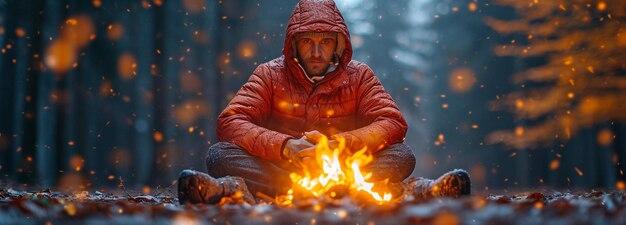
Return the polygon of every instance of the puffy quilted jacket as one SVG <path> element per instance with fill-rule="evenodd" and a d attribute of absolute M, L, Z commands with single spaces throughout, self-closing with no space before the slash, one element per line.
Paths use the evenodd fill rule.
<path fill-rule="evenodd" d="M 398 108 L 372 71 L 366 64 L 352 60 L 352 50 L 349 33 L 344 20 L 334 2 L 329 0 L 303 0 L 297 4 L 288 23 L 282 56 L 258 66 L 249 79 L 237 93 L 218 118 L 217 133 L 219 140 L 233 143 L 241 147 L 253 155 L 270 160 L 279 160 L 281 150 L 288 139 L 301 137 L 305 131 L 317 130 L 331 137 L 344 137 L 348 146 L 357 149 L 367 146 L 373 152 L 379 151 L 392 144 L 402 142 L 406 134 L 407 124 Z M 340 57 L 338 65 L 334 71 L 327 73 L 323 79 L 314 83 L 306 77 L 306 73 L 296 60 L 293 38 L 297 32 L 339 32 L 337 51 Z"/>

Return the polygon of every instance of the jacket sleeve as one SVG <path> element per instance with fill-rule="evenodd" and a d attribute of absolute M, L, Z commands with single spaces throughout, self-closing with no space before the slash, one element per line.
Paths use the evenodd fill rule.
<path fill-rule="evenodd" d="M 405 137 L 408 126 L 399 109 L 389 94 L 384 89 L 379 80 L 368 66 L 363 65 L 364 69 L 360 72 L 361 80 L 357 93 L 359 97 L 358 106 L 357 118 L 361 127 L 357 129 L 337 134 L 333 137 L 340 137 L 345 138 L 347 146 L 357 150 L 366 146 L 368 150 L 375 152 L 379 151 L 393 144 L 403 142 Z"/>
<path fill-rule="evenodd" d="M 262 158 L 272 160 L 277 160 L 281 158 L 281 151 L 285 142 L 293 136 L 268 129 L 263 126 L 271 113 L 272 105 L 271 106 L 272 87 L 271 76 L 268 68 L 263 63 L 253 73 L 247 82 L 242 87 L 219 116 L 217 122 L 217 136 L 220 141 L 229 142 L 238 145 L 252 155 Z"/>

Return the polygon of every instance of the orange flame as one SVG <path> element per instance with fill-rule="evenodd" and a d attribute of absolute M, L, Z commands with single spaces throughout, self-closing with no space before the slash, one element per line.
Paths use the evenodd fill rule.
<path fill-rule="evenodd" d="M 361 168 L 373 161 L 373 156 L 368 152 L 366 147 L 352 154 L 346 147 L 345 139 L 341 138 L 337 140 L 338 144 L 336 148 L 332 148 L 327 138 L 322 136 L 315 150 L 316 156 L 313 165 L 309 164 L 304 165 L 303 176 L 296 173 L 291 173 L 290 177 L 293 183 L 292 187 L 288 192 L 283 201 L 278 202 L 282 205 L 291 205 L 296 191 L 306 192 L 311 195 L 318 197 L 327 194 L 334 198 L 337 194 L 334 190 L 338 188 L 345 187 L 349 188 L 348 192 L 352 195 L 359 193 L 364 193 L 379 204 L 391 201 L 393 194 L 386 192 L 380 193 L 373 190 L 375 183 L 367 181 L 373 176 L 371 172 L 362 172 Z M 383 183 L 387 183 L 386 179 Z"/>

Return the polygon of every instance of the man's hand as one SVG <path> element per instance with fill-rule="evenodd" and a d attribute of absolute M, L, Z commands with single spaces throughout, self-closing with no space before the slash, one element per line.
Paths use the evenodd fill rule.
<path fill-rule="evenodd" d="M 302 158 L 307 157 L 315 157 L 315 144 L 311 143 L 308 138 L 304 136 L 298 139 L 291 139 L 287 141 L 283 150 L 282 151 L 282 155 L 296 164 L 296 165 L 301 166 L 302 162 Z"/>
<path fill-rule="evenodd" d="M 292 139 L 288 140 L 282 152 L 283 156 L 291 161 L 295 164 L 300 167 L 306 166 L 311 168 L 315 162 L 315 150 L 320 141 L 327 136 L 316 130 L 312 130 L 314 131 L 305 132 L 303 137 L 296 139 Z M 338 142 L 334 140 L 328 140 L 328 144 L 331 150 L 338 147 Z"/>
<path fill-rule="evenodd" d="M 338 147 L 338 142 L 335 140 L 329 140 L 327 136 L 316 130 L 312 130 L 314 131 L 305 132 L 304 134 L 306 138 L 316 145 L 322 140 L 320 139 L 326 138 L 328 141 L 328 145 L 331 150 L 337 147 Z"/>

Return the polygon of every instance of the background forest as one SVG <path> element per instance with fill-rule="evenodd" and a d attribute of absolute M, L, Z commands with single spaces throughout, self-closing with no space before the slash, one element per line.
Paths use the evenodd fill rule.
<path fill-rule="evenodd" d="M 183 168 L 202 170 L 205 151 L 216 141 L 215 126 L 217 116 L 257 65 L 280 56 L 287 22 L 296 0 L 184 0 L 180 1 L 154 0 L 123 1 L 119 0 L 38 0 L 32 1 L 0 0 L 0 185 L 55 187 L 68 190 L 115 187 L 122 177 L 127 186 L 147 189 L 169 185 Z M 626 2 L 617 0 L 473 0 L 337 0 L 350 29 L 355 59 L 369 64 L 398 104 L 410 126 L 406 140 L 417 156 L 416 176 L 433 177 L 454 168 L 466 168 L 472 175 L 474 190 L 482 192 L 536 188 L 567 189 L 599 187 L 624 189 L 623 163 L 626 159 L 626 110 L 622 101 L 626 95 Z"/>

